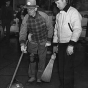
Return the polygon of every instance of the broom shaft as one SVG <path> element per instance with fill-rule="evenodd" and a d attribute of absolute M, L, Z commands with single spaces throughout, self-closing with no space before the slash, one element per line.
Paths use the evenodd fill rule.
<path fill-rule="evenodd" d="M 11 88 L 11 86 L 16 75 L 18 69 L 23 56 L 24 52 L 22 52 L 18 62 L 14 73 L 10 83 L 9 88 Z M 26 44 L 27 46 L 28 41 L 27 39 Z"/>
<path fill-rule="evenodd" d="M 22 51 L 22 53 L 19 60 L 14 73 L 11 81 L 9 87 L 10 88 L 16 75 L 18 68 L 22 59 L 24 53 Z"/>

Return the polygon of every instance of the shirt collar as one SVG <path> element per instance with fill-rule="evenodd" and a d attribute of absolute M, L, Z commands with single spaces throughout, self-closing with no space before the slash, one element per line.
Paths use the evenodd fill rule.
<path fill-rule="evenodd" d="M 38 15 L 38 11 L 36 11 L 36 15 L 34 17 L 30 16 L 30 17 L 35 19 Z"/>
<path fill-rule="evenodd" d="M 70 6 L 68 3 L 63 10 L 63 11 L 67 12 Z"/>

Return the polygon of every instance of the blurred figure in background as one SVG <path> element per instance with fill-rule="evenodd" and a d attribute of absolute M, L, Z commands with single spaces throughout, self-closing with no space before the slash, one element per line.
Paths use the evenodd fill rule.
<path fill-rule="evenodd" d="M 23 7 L 25 6 L 22 5 L 18 5 L 20 6 L 16 6 L 18 7 L 18 11 L 16 15 L 16 16 L 19 20 L 19 30 L 21 25 L 21 24 L 24 17 L 27 13 L 27 9 Z"/>
<path fill-rule="evenodd" d="M 17 14 L 16 15 L 16 16 L 19 20 L 19 30 L 22 22 L 21 13 L 22 15 L 22 8 L 19 6 L 21 5 L 17 6 L 18 10 Z"/>
<path fill-rule="evenodd" d="M 3 34 L 6 27 L 6 42 L 8 42 L 9 44 L 10 38 L 10 30 L 11 22 L 13 19 L 13 9 L 10 5 L 10 0 L 6 0 L 5 2 L 5 6 L 2 6 L 1 11 L 1 20 L 2 22 Z"/>

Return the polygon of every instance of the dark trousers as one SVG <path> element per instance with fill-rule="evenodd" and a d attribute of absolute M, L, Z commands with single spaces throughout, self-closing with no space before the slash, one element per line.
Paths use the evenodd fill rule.
<path fill-rule="evenodd" d="M 88 37 L 88 20 L 87 22 L 86 33 L 86 37 Z"/>
<path fill-rule="evenodd" d="M 11 21 L 9 20 L 2 20 L 2 27 L 4 32 L 6 26 L 6 40 L 9 41 L 10 35 L 10 31 Z"/>
<path fill-rule="evenodd" d="M 45 68 L 46 59 L 46 55 L 47 49 L 45 46 L 45 44 L 43 45 L 38 44 L 28 43 L 28 52 L 31 54 L 30 59 L 29 72 L 28 70 L 29 76 L 29 77 L 33 77 L 37 76 L 38 79 L 41 79 L 41 76 Z M 37 59 L 36 57 L 32 57 L 35 55 L 38 54 L 39 59 L 38 64 L 38 68 L 36 72 L 36 67 L 37 65 L 35 61 L 37 60 L 35 60 L 33 63 L 33 59 Z M 32 63 L 31 64 L 31 62 L 32 62 Z"/>
<path fill-rule="evenodd" d="M 66 44 L 59 44 L 58 51 L 59 49 L 58 54 L 58 65 L 59 69 L 58 67 L 59 71 L 58 69 L 59 73 L 59 77 L 61 84 L 62 88 L 74 88 L 74 54 L 70 55 L 67 55 L 66 51 L 68 44 L 64 43 Z"/>

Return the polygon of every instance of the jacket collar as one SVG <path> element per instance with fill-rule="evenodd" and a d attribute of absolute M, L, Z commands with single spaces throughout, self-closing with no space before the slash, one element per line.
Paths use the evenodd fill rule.
<path fill-rule="evenodd" d="M 63 11 L 67 12 L 70 6 L 68 3 L 63 10 Z"/>

